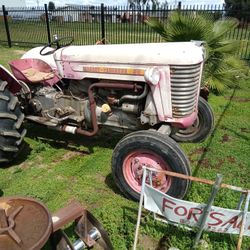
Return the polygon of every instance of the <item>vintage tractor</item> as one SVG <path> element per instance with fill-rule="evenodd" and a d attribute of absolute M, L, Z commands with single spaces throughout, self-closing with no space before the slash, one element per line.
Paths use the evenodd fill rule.
<path fill-rule="evenodd" d="M 188 159 L 175 141 L 184 141 L 197 142 L 207 138 L 213 127 L 213 113 L 208 103 L 199 96 L 204 58 L 204 49 L 201 42 L 157 43 L 145 44 L 69 46 L 74 39 L 65 44 L 68 38 L 56 38 L 53 42 L 43 47 L 34 48 L 24 54 L 22 58 L 10 62 L 11 73 L 1 65 L 0 72 L 0 163 L 9 162 L 18 154 L 26 131 L 23 127 L 23 120 L 35 122 L 60 131 L 85 136 L 95 136 L 101 127 L 109 129 L 111 137 L 114 131 L 128 134 L 115 146 L 112 158 L 112 169 L 114 180 L 125 196 L 137 200 L 140 192 L 143 166 L 159 169 L 164 169 L 190 175 L 190 169 Z M 155 174 L 153 182 L 158 189 L 171 195 L 180 198 L 184 196 L 188 187 L 188 181 L 163 176 Z"/>

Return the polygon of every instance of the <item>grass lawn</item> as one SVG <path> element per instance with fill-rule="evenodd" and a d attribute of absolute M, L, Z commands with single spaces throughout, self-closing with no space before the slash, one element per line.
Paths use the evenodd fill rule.
<path fill-rule="evenodd" d="M 126 43 L 153 42 L 157 42 L 161 41 L 161 37 L 153 32 L 150 27 L 144 24 L 139 23 L 134 24 L 126 23 L 119 23 L 115 24 L 107 23 L 105 25 L 105 33 L 107 42 L 114 44 L 115 43 Z M 56 22 L 50 22 L 50 32 L 52 37 L 56 33 L 59 37 L 70 36 L 74 37 L 74 44 L 78 45 L 85 44 L 95 44 L 97 40 L 101 40 L 101 28 L 100 23 L 90 23 L 72 22 L 74 23 L 66 22 L 61 24 Z M 17 44 L 22 45 L 22 43 L 38 43 L 43 44 L 47 42 L 47 31 L 45 22 L 37 21 L 24 21 L 26 22 L 18 21 L 10 21 L 9 24 L 10 33 L 13 44 Z M 5 28 L 4 23 L 0 21 L 0 31 L 3 35 L 0 39 L 0 41 L 7 41 Z"/>
<path fill-rule="evenodd" d="M 124 43 L 162 42 L 163 41 L 160 36 L 153 31 L 149 26 L 143 23 L 107 23 L 105 25 L 105 35 L 107 43 L 115 44 Z M 49 22 L 51 37 L 56 34 L 60 37 L 70 36 L 74 37 L 74 45 L 93 44 L 102 39 L 101 28 L 101 24 L 95 22 L 91 23 L 77 22 L 66 22 L 62 23 L 54 22 Z M 13 45 L 25 45 L 23 46 L 38 44 L 43 44 L 48 43 L 46 23 L 42 21 L 27 21 L 9 21 L 9 27 L 11 40 Z M 231 39 L 244 40 L 245 42 L 237 53 L 243 58 L 249 58 L 250 54 L 250 44 L 249 37 L 250 29 L 249 26 L 236 29 L 227 36 Z M 6 45 L 7 41 L 5 27 L 3 21 L 0 21 L 0 32 L 2 35 L 0 38 L 0 43 Z"/>
<path fill-rule="evenodd" d="M 138 204 L 124 198 L 116 187 L 111 174 L 111 157 L 113 149 L 120 137 L 112 137 L 112 134 L 88 138 L 62 134 L 34 124 L 27 124 L 28 132 L 25 138 L 26 145 L 22 155 L 9 167 L 0 169 L 0 195 L 8 196 L 13 195 L 23 195 L 36 198 L 45 203 L 52 212 L 65 205 L 72 199 L 77 199 L 101 221 L 108 232 L 116 250 L 131 249 L 134 236 Z M 216 173 L 221 173 L 224 178 L 222 182 L 250 189 L 250 159 L 249 155 L 250 149 L 250 83 L 249 79 L 240 82 L 241 88 L 226 91 L 223 96 L 211 95 L 209 101 L 215 113 L 215 131 L 205 142 L 196 144 L 181 144 L 190 161 L 193 175 L 203 178 L 214 180 Z M 182 250 L 190 249 L 196 233 L 154 221 L 149 213 L 144 210 L 140 233 L 139 249 L 167 249 L 171 246 L 180 248 Z M 203 238 L 206 243 L 198 249 L 232 250 L 236 248 L 237 237 L 224 234 L 204 233 Z M 235 208 L 240 194 L 222 189 L 215 200 L 215 205 L 230 208 Z M 204 185 L 193 184 L 186 198 L 198 202 L 206 202 L 211 188 Z M 6 65 L 9 60 L 20 57 L 22 50 L 0 47 L 1 56 L 0 63 Z M 249 250 L 250 238 L 244 237 L 242 250 Z M 72 225 L 65 230 L 72 238 Z"/>

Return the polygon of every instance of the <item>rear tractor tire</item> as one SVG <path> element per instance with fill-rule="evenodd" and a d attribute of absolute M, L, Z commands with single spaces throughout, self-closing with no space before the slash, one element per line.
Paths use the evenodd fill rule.
<path fill-rule="evenodd" d="M 125 136 L 117 145 L 114 150 L 112 158 L 112 173 L 116 184 L 125 196 L 130 199 L 138 201 L 140 197 L 141 186 L 142 182 L 143 166 L 148 166 L 154 169 L 167 170 L 187 175 L 190 175 L 190 169 L 188 160 L 184 153 L 176 142 L 167 136 L 155 131 L 137 131 Z M 183 198 L 187 191 L 189 186 L 189 181 L 183 179 L 167 176 L 163 174 L 155 172 L 153 175 L 153 186 L 162 192 L 177 198 Z"/>
<path fill-rule="evenodd" d="M 0 80 L 0 168 L 4 163 L 8 163 L 15 159 L 20 151 L 22 145 L 23 139 L 27 131 L 22 126 L 24 118 L 24 114 L 22 113 L 19 105 L 18 98 L 11 93 L 7 88 L 7 82 Z"/>
<path fill-rule="evenodd" d="M 195 143 L 204 141 L 212 132 L 214 127 L 214 117 L 213 110 L 205 99 L 201 97 L 199 97 L 198 108 L 198 115 L 193 125 L 185 129 L 179 129 L 176 133 L 172 134 L 171 135 L 171 136 L 175 141 L 180 142 L 195 142 Z"/>

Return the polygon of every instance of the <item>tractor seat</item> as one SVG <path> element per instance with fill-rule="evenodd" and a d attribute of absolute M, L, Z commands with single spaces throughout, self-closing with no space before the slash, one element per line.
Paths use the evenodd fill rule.
<path fill-rule="evenodd" d="M 54 72 L 42 72 L 35 68 L 27 68 L 29 69 L 21 70 L 22 74 L 26 77 L 28 81 L 33 82 L 33 83 L 40 82 L 51 79 L 52 78 L 55 76 Z"/>
<path fill-rule="evenodd" d="M 26 82 L 26 83 L 35 84 L 43 83 L 43 84 L 52 86 L 60 80 L 57 74 L 53 70 L 48 63 L 40 59 L 32 58 L 28 58 L 24 59 L 17 59 L 10 62 L 9 64 L 14 75 L 17 79 Z"/>

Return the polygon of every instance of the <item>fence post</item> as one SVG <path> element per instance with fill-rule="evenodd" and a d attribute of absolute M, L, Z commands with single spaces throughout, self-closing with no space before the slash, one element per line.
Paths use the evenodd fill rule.
<path fill-rule="evenodd" d="M 101 33 L 102 43 L 106 44 L 105 43 L 105 22 L 104 9 L 104 5 L 102 2 L 101 7 Z"/>
<path fill-rule="evenodd" d="M 178 3 L 178 10 L 181 10 L 182 2 L 180 0 Z"/>
<path fill-rule="evenodd" d="M 7 37 L 7 40 L 9 48 L 13 47 L 12 46 L 11 38 L 9 29 L 8 20 L 8 14 L 5 8 L 5 5 L 2 5 L 2 9 L 4 17 L 5 28 Z"/>
<path fill-rule="evenodd" d="M 47 4 L 44 4 L 45 12 L 46 27 L 47 29 L 48 43 L 51 43 L 51 36 L 50 31 L 49 20 L 48 11 Z"/>

